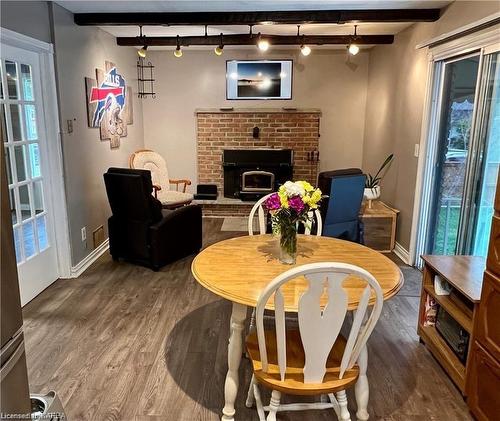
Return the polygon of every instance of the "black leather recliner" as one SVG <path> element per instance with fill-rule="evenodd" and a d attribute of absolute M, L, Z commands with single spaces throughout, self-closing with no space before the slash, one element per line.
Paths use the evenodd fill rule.
<path fill-rule="evenodd" d="M 198 252 L 202 246 L 202 213 L 200 205 L 189 205 L 171 211 L 162 209 L 161 203 L 151 195 L 153 190 L 150 171 L 122 168 L 109 168 L 104 177 L 108 199 L 112 210 L 112 215 L 108 221 L 110 252 L 114 260 L 122 259 L 149 267 L 156 271 L 168 263 Z"/>

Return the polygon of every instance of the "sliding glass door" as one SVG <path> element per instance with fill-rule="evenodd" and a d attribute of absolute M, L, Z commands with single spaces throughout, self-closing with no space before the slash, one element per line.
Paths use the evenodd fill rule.
<path fill-rule="evenodd" d="M 434 125 L 430 130 L 427 171 L 424 182 L 421 227 L 422 247 L 416 249 L 422 253 L 443 255 L 460 254 L 486 255 L 491 225 L 494 196 L 500 158 L 500 71 L 498 52 L 487 54 L 482 51 L 435 63 L 435 81 L 433 113 Z"/>
<path fill-rule="evenodd" d="M 478 155 L 478 164 L 474 178 L 471 183 L 472 208 L 468 220 L 474 229 L 464 231 L 464 249 L 471 254 L 475 255 L 486 256 L 488 247 L 492 216 L 494 211 L 493 206 L 500 161 L 500 60 L 499 53 L 484 55 L 481 81 L 483 85 L 482 96 L 480 103 L 481 107 L 478 109 L 476 134 Z"/>
<path fill-rule="evenodd" d="M 428 254 L 454 254 L 457 246 L 460 223 L 460 215 L 464 198 L 466 177 L 476 92 L 479 61 L 479 54 L 474 55 L 445 62 L 442 71 L 442 93 L 440 117 L 432 191 L 430 219 L 428 237 Z"/>

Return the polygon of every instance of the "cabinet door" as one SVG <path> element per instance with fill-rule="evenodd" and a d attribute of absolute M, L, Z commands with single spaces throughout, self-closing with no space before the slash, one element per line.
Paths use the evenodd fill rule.
<path fill-rule="evenodd" d="M 487 260 L 487 266 L 488 270 L 500 276 L 500 218 L 499 213 L 493 217 L 490 238 Z"/>
<path fill-rule="evenodd" d="M 468 404 L 470 409 L 478 421 L 488 421 L 497 420 L 500 413 L 500 400 L 497 393 L 500 389 L 500 364 L 475 341 L 473 347 L 473 353 L 470 362 L 468 384 Z"/>
<path fill-rule="evenodd" d="M 475 328 L 476 340 L 496 359 L 500 361 L 500 279 L 497 277 L 486 271 L 484 275 L 481 297 Z"/>

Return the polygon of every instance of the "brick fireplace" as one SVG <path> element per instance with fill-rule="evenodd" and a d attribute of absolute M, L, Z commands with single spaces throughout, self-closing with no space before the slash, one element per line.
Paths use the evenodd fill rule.
<path fill-rule="evenodd" d="M 224 149 L 255 149 L 259 148 L 274 149 L 292 149 L 294 158 L 293 167 L 293 179 L 303 179 L 315 184 L 317 180 L 318 164 L 313 158 L 313 152 L 318 151 L 319 145 L 319 128 L 321 112 L 317 110 L 297 110 L 285 111 L 281 109 L 235 109 L 231 111 L 213 110 L 200 110 L 196 111 L 197 121 L 197 153 L 198 183 L 217 184 L 220 198 L 224 196 L 224 184 L 222 158 Z M 233 214 L 247 214 L 248 203 L 242 208 L 233 203 L 224 205 L 217 203 L 209 209 L 208 205 L 204 206 L 204 214 L 228 215 Z M 257 130 L 259 137 L 254 137 Z M 236 211 L 242 209 L 240 213 Z"/>

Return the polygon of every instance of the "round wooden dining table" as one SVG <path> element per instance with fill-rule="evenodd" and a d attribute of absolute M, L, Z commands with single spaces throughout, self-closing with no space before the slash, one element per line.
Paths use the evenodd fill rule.
<path fill-rule="evenodd" d="M 239 383 L 238 372 L 243 350 L 243 333 L 248 307 L 256 307 L 260 293 L 275 277 L 298 265 L 320 262 L 339 262 L 353 264 L 370 272 L 379 281 L 385 301 L 395 295 L 403 285 L 403 276 L 398 266 L 390 259 L 377 251 L 356 243 L 333 238 L 299 234 L 297 242 L 297 257 L 295 265 L 281 264 L 277 258 L 279 251 L 279 243 L 277 238 L 270 235 L 253 235 L 233 238 L 216 243 L 202 250 L 194 259 L 192 265 L 192 272 L 196 280 L 203 286 L 214 293 L 232 302 L 232 310 L 228 350 L 228 372 L 226 376 L 224 392 L 225 398 L 222 420 L 235 420 L 235 401 Z M 358 360 L 360 375 L 355 387 L 357 406 L 357 419 L 368 420 L 367 406 L 369 389 L 366 374 L 368 355 L 365 347 Z M 306 279 L 298 279 L 286 284 L 282 289 L 285 300 L 285 311 L 297 312 L 299 298 L 308 288 Z M 343 286 L 348 295 L 348 306 L 350 310 L 355 310 L 366 282 L 351 276 L 344 281 Z M 268 305 L 272 309 L 272 299 Z"/>

